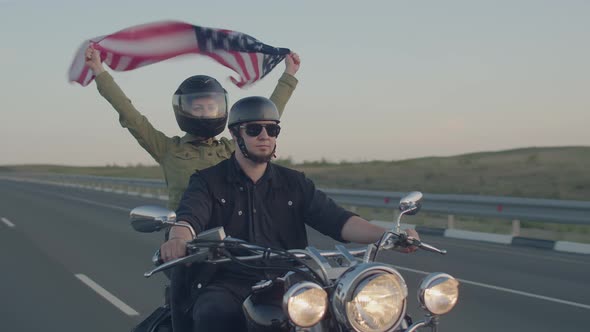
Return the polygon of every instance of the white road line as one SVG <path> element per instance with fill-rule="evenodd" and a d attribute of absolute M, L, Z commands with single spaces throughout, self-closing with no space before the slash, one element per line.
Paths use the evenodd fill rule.
<path fill-rule="evenodd" d="M 93 290 L 107 300 L 116 307 L 126 314 L 130 316 L 135 316 L 139 315 L 139 313 L 116 297 L 89 278 L 83 274 L 75 274 L 76 277 Z"/>
<path fill-rule="evenodd" d="M 570 301 L 549 297 L 535 294 L 502 287 L 461 279 L 456 279 L 463 283 L 481 287 L 495 290 L 529 297 L 548 301 L 577 307 L 590 310 L 590 305 Z M 427 275 L 429 272 L 408 268 L 397 266 L 394 267 L 397 269 L 415 273 Z"/>
<path fill-rule="evenodd" d="M 96 201 L 89 200 L 76 197 L 62 194 L 57 194 L 57 193 L 40 190 L 37 190 L 37 192 L 42 192 L 51 196 L 59 197 L 71 200 L 82 202 L 93 205 L 118 210 L 128 212 L 132 210 L 129 208 L 114 205 L 96 202 Z"/>
<path fill-rule="evenodd" d="M 106 207 L 111 209 L 120 210 L 128 212 L 132 210 L 131 209 L 114 205 L 96 202 L 97 201 L 88 200 L 71 196 L 60 194 L 53 194 L 54 196 L 58 196 L 64 198 L 76 201 L 78 201 L 102 207 Z"/>
<path fill-rule="evenodd" d="M 4 223 L 9 227 L 15 227 L 15 225 L 7 219 L 3 217 L 1 218 L 0 219 L 3 223 Z"/>

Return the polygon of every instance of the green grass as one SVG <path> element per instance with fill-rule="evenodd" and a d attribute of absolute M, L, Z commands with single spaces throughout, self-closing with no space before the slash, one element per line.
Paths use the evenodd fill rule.
<path fill-rule="evenodd" d="M 115 177 L 131 177 L 138 178 L 163 179 L 161 168 L 158 166 L 145 166 L 141 165 L 135 166 L 95 166 L 87 167 L 71 166 L 49 165 L 14 165 L 12 166 L 0 166 L 0 172 L 21 172 L 44 173 L 50 173 L 84 175 L 89 175 Z"/>
<path fill-rule="evenodd" d="M 590 200 L 590 147 L 563 147 L 561 148 L 533 148 L 494 152 L 469 154 L 451 157 L 432 157 L 390 162 L 378 161 L 359 163 L 308 165 L 295 165 L 295 168 L 302 170 L 321 187 L 398 191 L 407 191 L 418 190 L 430 193 L 472 194 L 580 200 Z"/>

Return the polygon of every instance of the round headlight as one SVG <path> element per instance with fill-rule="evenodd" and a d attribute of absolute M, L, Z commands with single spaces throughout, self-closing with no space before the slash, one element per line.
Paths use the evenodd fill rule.
<path fill-rule="evenodd" d="M 458 287 L 459 283 L 456 279 L 449 275 L 444 273 L 432 273 L 425 278 L 420 285 L 418 292 L 418 299 L 424 308 L 433 314 L 440 315 L 445 314 L 452 310 L 456 304 L 458 299 L 459 291 Z"/>
<path fill-rule="evenodd" d="M 360 283 L 354 291 L 351 301 L 347 303 L 346 307 L 347 315 L 354 328 L 360 331 L 385 331 L 391 329 L 403 313 L 406 295 L 405 286 L 396 275 L 382 273 L 369 276 Z"/>
<path fill-rule="evenodd" d="M 318 323 L 323 317 L 326 311 L 328 302 L 327 299 L 327 293 L 317 284 L 310 282 L 301 282 L 290 287 L 283 297 L 283 308 L 293 323 L 300 327 L 310 327 Z"/>
<path fill-rule="evenodd" d="M 332 298 L 332 313 L 338 322 L 345 325 L 351 330 L 367 332 L 392 331 L 402 322 L 406 308 L 407 287 L 404 280 L 397 270 L 388 265 L 373 262 L 354 265 L 342 274 L 336 283 Z"/>

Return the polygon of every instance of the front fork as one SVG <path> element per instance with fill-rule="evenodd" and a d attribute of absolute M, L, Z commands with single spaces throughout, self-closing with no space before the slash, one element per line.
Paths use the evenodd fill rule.
<path fill-rule="evenodd" d="M 420 328 L 426 327 L 430 327 L 431 332 L 437 332 L 438 330 L 439 316 L 435 315 L 427 315 L 423 321 L 420 321 L 413 324 L 406 330 L 403 332 L 412 332 L 416 331 Z"/>

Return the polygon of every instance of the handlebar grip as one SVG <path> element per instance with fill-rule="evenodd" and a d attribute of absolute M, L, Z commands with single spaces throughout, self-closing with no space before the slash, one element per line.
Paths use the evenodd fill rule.
<path fill-rule="evenodd" d="M 161 256 L 161 253 L 159 248 L 154 254 L 152 257 L 152 261 L 155 267 L 156 266 L 157 267 L 165 263 Z M 192 248 L 189 246 L 187 246 L 187 250 L 186 255 L 190 255 L 195 253 L 199 250 L 196 248 Z"/>
<path fill-rule="evenodd" d="M 405 247 L 412 246 L 416 246 L 424 250 L 437 253 L 444 255 L 448 252 L 445 250 L 439 249 L 433 246 L 423 242 L 421 240 L 410 237 L 404 234 L 402 234 L 398 239 L 398 245 Z"/>
<path fill-rule="evenodd" d="M 154 254 L 152 257 L 152 261 L 153 263 L 156 267 L 162 265 L 164 262 L 161 256 L 160 249 L 158 249 Z"/>

